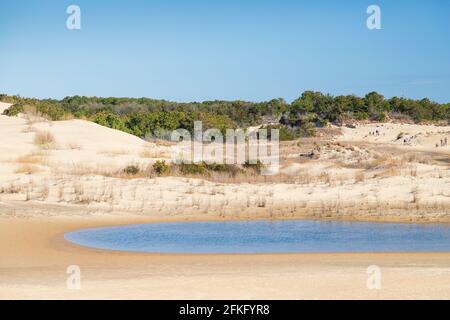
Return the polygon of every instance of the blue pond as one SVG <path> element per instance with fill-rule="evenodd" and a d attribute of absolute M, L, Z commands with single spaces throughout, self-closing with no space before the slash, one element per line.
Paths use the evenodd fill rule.
<path fill-rule="evenodd" d="M 86 229 L 65 234 L 65 239 L 79 245 L 100 249 L 140 252 L 163 253 L 290 253 L 313 252 L 437 252 L 450 251 L 450 225 L 444 224 L 427 225 L 359 222 L 334 222 L 294 220 L 284 221 L 247 221 L 225 222 L 188 222 L 144 224 L 140 225 Z"/>

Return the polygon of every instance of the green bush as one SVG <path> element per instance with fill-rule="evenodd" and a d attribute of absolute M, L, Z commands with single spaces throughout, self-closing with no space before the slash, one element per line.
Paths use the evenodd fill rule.
<path fill-rule="evenodd" d="M 270 130 L 279 130 L 279 141 L 289 141 L 294 140 L 298 138 L 296 134 L 295 130 L 286 125 L 266 125 L 268 126 L 263 126 L 262 129 L 266 129 L 267 131 L 267 139 L 271 139 L 272 137 L 271 135 L 272 131 Z"/>
<path fill-rule="evenodd" d="M 213 173 L 225 173 L 233 177 L 240 173 L 244 172 L 239 166 L 235 165 L 200 162 L 201 163 L 182 163 L 177 166 L 182 174 L 187 175 L 194 175 L 209 176 Z"/>
<path fill-rule="evenodd" d="M 125 174 L 130 175 L 136 175 L 140 172 L 140 168 L 136 165 L 128 165 L 123 171 Z"/>
<path fill-rule="evenodd" d="M 100 125 L 114 129 L 119 130 L 126 132 L 130 132 L 129 131 L 125 125 L 124 120 L 118 115 L 117 115 L 110 113 L 105 112 L 101 112 L 92 117 L 91 118 L 92 121 Z"/>
<path fill-rule="evenodd" d="M 8 109 L 4 110 L 3 114 L 7 116 L 16 116 L 20 113 L 22 113 L 24 112 L 24 108 L 22 104 L 15 104 L 11 106 Z"/>
<path fill-rule="evenodd" d="M 315 126 L 313 123 L 309 122 L 303 122 L 295 132 L 296 137 L 310 137 L 315 135 L 316 129 L 315 131 Z"/>
<path fill-rule="evenodd" d="M 179 166 L 180 172 L 185 175 L 209 175 L 209 173 L 206 164 L 203 162 L 199 163 L 181 163 Z"/>
<path fill-rule="evenodd" d="M 152 167 L 154 172 L 159 175 L 164 175 L 169 174 L 171 170 L 169 165 L 163 160 L 157 160 L 153 165 Z"/>
<path fill-rule="evenodd" d="M 61 120 L 65 117 L 66 113 L 63 109 L 58 106 L 58 105 L 51 102 L 43 102 L 45 103 L 40 103 L 35 106 L 35 109 L 37 113 L 41 115 L 46 116 L 52 120 L 55 121 Z"/>
<path fill-rule="evenodd" d="M 104 126 L 130 133 L 140 137 L 153 136 L 160 132 L 166 133 L 178 129 L 185 129 L 192 133 L 195 121 L 202 121 L 204 130 L 212 128 L 218 129 L 224 134 L 226 129 L 243 128 L 269 122 L 279 126 L 281 140 L 292 140 L 304 136 L 314 135 L 316 125 L 324 125 L 328 123 L 342 123 L 343 119 L 386 121 L 386 115 L 401 115 L 412 119 L 417 122 L 430 121 L 450 121 L 450 104 L 440 104 L 428 99 L 417 100 L 395 97 L 388 99 L 373 91 L 361 98 L 354 95 L 333 96 L 319 92 L 307 91 L 290 104 L 280 98 L 264 102 L 230 101 L 215 100 L 211 101 L 183 103 L 145 98 L 86 97 L 82 96 L 67 97 L 61 100 L 24 98 L 19 96 L 0 95 L 0 101 L 14 104 L 3 113 L 12 117 L 21 112 L 30 110 L 54 120 L 60 120 L 70 117 L 88 119 Z"/>

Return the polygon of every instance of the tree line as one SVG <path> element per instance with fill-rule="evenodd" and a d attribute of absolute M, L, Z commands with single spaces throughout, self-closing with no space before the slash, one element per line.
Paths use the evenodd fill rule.
<path fill-rule="evenodd" d="M 264 124 L 268 128 L 279 128 L 281 140 L 289 140 L 314 134 L 315 128 L 331 123 L 339 125 L 354 120 L 367 120 L 383 122 L 392 119 L 419 122 L 443 122 L 450 123 L 450 104 L 440 104 L 427 99 L 416 100 L 396 97 L 388 99 L 376 92 L 369 93 L 362 98 L 355 95 L 335 96 L 306 90 L 299 98 L 290 103 L 281 98 L 263 102 L 233 101 L 211 101 L 183 103 L 145 98 L 128 98 L 71 96 L 61 100 L 28 98 L 0 94 L 0 101 L 14 104 L 3 113 L 12 116 L 25 111 L 35 112 L 55 121 L 73 118 L 87 119 L 104 126 L 124 131 L 137 136 L 155 135 L 180 128 L 186 129 L 192 132 L 195 121 L 203 121 L 203 129 L 216 128 L 224 132 L 228 128 L 233 129 Z"/>

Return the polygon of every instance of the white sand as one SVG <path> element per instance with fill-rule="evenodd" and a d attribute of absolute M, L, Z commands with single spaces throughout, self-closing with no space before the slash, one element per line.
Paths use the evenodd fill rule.
<path fill-rule="evenodd" d="M 350 128 L 342 128 L 343 134 L 338 140 L 342 141 L 359 142 L 368 142 L 376 144 L 387 144 L 412 150 L 420 150 L 435 151 L 450 154 L 450 140 L 448 145 L 444 147 L 440 146 L 440 140 L 445 138 L 450 139 L 450 126 L 421 125 L 413 124 L 381 123 L 383 124 L 371 124 L 360 126 L 354 129 Z M 371 135 L 370 132 L 376 132 L 378 129 L 379 135 Z M 408 142 L 403 142 L 406 138 Z M 435 147 L 437 143 L 439 147 Z"/>

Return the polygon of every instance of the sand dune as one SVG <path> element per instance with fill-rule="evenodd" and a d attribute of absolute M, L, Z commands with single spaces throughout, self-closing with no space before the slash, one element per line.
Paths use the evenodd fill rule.
<path fill-rule="evenodd" d="M 423 125 L 411 124 L 387 123 L 381 124 L 371 124 L 355 127 L 357 128 L 342 128 L 342 136 L 337 140 L 352 142 L 367 142 L 377 144 L 388 144 L 399 147 L 406 148 L 413 150 L 422 150 L 437 151 L 450 154 L 450 143 L 446 146 L 440 146 L 440 139 L 450 138 L 450 126 Z"/>
<path fill-rule="evenodd" d="M 450 146 L 436 147 L 432 145 L 450 132 L 450 127 L 391 124 L 364 125 L 354 129 L 344 128 L 341 135 L 322 146 L 313 160 L 301 161 L 297 151 L 288 150 L 291 154 L 290 163 L 282 163 L 281 171 L 286 177 L 286 181 L 259 183 L 221 183 L 205 181 L 200 179 L 178 177 L 125 179 L 114 175 L 132 163 L 144 168 L 160 158 L 170 159 L 170 148 L 147 142 L 126 133 L 104 127 L 88 121 L 74 120 L 52 122 L 23 115 L 19 117 L 0 116 L 0 135 L 5 138 L 0 141 L 0 201 L 19 201 L 87 207 L 108 212 L 125 212 L 148 215 L 158 212 L 182 214 L 186 211 L 218 216 L 239 217 L 263 216 L 270 217 L 327 217 L 351 219 L 386 220 L 450 221 L 450 172 L 445 161 L 450 151 Z M 410 159 L 410 149 L 432 152 L 442 158 Z M 402 131 L 415 136 L 412 146 L 401 143 L 396 138 Z M 46 146 L 36 145 L 35 138 L 43 132 L 51 135 L 52 141 Z M 390 154 L 381 154 L 378 148 L 385 149 L 387 144 L 396 149 Z M 370 136 L 369 132 L 379 130 L 379 136 Z"/>

